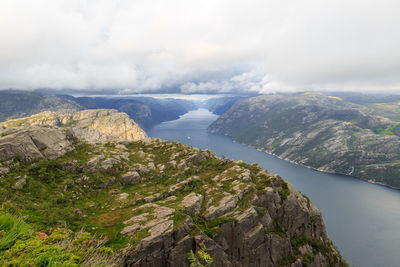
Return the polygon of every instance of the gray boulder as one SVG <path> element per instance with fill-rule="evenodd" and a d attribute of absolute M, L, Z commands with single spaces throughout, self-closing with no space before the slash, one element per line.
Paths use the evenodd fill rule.
<path fill-rule="evenodd" d="M 125 174 L 121 177 L 121 184 L 125 185 L 129 185 L 136 184 L 142 181 L 142 180 L 138 172 L 134 171 L 131 171 Z"/>

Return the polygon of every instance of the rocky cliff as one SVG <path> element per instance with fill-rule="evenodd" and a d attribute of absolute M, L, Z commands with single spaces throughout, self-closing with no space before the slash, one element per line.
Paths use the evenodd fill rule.
<path fill-rule="evenodd" d="M 230 136 L 237 141 L 259 148 L 282 158 L 324 171 L 352 175 L 373 182 L 381 183 L 395 187 L 400 187 L 400 137 L 395 135 L 398 123 L 382 116 L 376 115 L 376 107 L 370 107 L 347 102 L 340 98 L 316 93 L 300 93 L 298 94 L 282 94 L 261 96 L 247 99 L 236 104 L 209 127 L 209 131 Z M 380 107 L 386 104 L 381 103 Z"/>
<path fill-rule="evenodd" d="M 320 212 L 307 198 L 278 176 L 269 173 L 256 164 L 249 165 L 240 161 L 222 160 L 211 151 L 198 149 L 174 142 L 146 138 L 141 140 L 88 143 L 78 137 L 73 129 L 54 126 L 30 126 L 26 129 L 18 123 L 19 127 L 3 129 L 0 135 L 0 204 L 16 207 L 28 223 L 32 224 L 39 231 L 50 234 L 57 227 L 68 227 L 76 232 L 83 227 L 95 234 L 107 237 L 108 243 L 123 260 L 125 266 L 189 266 L 187 253 L 191 250 L 197 251 L 205 244 L 207 252 L 214 258 L 214 266 L 344 266 L 344 262 L 328 237 Z M 86 119 L 84 112 L 74 118 Z M 18 156 L 31 153 L 31 157 Z"/>
<path fill-rule="evenodd" d="M 89 142 L 97 142 L 117 140 L 139 140 L 145 138 L 146 136 L 145 132 L 126 114 L 113 110 L 97 109 L 99 110 L 86 110 L 74 112 L 66 111 L 48 111 L 24 118 L 15 119 L 0 123 L 0 127 L 12 128 L 19 127 L 25 128 L 32 126 L 56 126 L 70 129 L 74 134 L 77 137 Z"/>

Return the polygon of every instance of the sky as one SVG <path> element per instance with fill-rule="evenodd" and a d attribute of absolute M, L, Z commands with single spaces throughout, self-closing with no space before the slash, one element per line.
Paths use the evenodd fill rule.
<path fill-rule="evenodd" d="M 312 90 L 347 91 L 400 92 L 400 0 L 392 0 L 241 0 L 167 0 L 0 0 L 0 89 L 32 89 L 43 88 L 56 90 L 103 91 L 123 94 L 142 93 L 268 93 Z"/>

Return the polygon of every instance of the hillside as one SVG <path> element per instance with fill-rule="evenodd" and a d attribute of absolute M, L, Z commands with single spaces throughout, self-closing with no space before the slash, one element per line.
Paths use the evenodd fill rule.
<path fill-rule="evenodd" d="M 88 109 L 115 109 L 121 112 L 127 113 L 133 120 L 139 124 L 142 128 L 147 129 L 164 121 L 174 120 L 179 118 L 179 116 L 184 114 L 191 110 L 197 109 L 192 101 L 177 99 L 160 99 L 148 97 L 111 98 L 99 97 L 81 97 L 61 96 L 76 102 Z"/>
<path fill-rule="evenodd" d="M 209 127 L 209 131 L 230 136 L 235 140 L 266 151 L 282 158 L 324 171 L 352 175 L 363 179 L 396 187 L 400 187 L 400 138 L 395 130 L 397 123 L 378 114 L 375 110 L 366 105 L 361 105 L 345 101 L 339 97 L 315 93 L 300 93 L 296 94 L 285 94 L 267 95 L 246 99 L 237 103 Z"/>
<path fill-rule="evenodd" d="M 226 97 L 212 98 L 206 101 L 205 106 L 205 107 L 213 113 L 217 115 L 221 115 L 227 111 L 238 101 L 247 97 L 243 96 L 232 96 L 230 97 Z"/>
<path fill-rule="evenodd" d="M 45 111 L 70 110 L 76 111 L 84 108 L 75 102 L 64 98 L 59 97 L 54 95 L 36 92 L 25 91 L 15 90 L 2 90 L 0 93 L 0 122 L 8 119 L 28 116 L 34 114 Z"/>
<path fill-rule="evenodd" d="M 6 214 L 12 211 L 30 225 L 21 228 L 39 232 L 37 237 L 30 235 L 21 235 L 5 247 L 0 247 L 0 264 L 11 260 L 23 264 L 42 261 L 42 255 L 29 247 L 32 242 L 46 251 L 51 250 L 46 257 L 68 254 L 58 260 L 74 260 L 77 265 L 87 264 L 85 252 L 96 253 L 101 259 L 109 261 L 110 257 L 102 254 L 112 255 L 120 261 L 111 265 L 152 266 L 189 266 L 188 254 L 190 250 L 197 251 L 205 245 L 207 251 L 214 259 L 213 266 L 342 266 L 346 265 L 329 239 L 320 213 L 310 200 L 278 176 L 269 173 L 256 164 L 249 165 L 240 161 L 222 160 L 211 151 L 194 148 L 175 142 L 146 138 L 135 141 L 128 141 L 118 136 L 112 141 L 89 143 L 76 135 L 72 125 L 62 127 L 33 125 L 23 125 L 0 129 L 0 246 L 10 235 L 10 227 L 3 227 L 1 223 L 4 217 L 13 222 L 21 220 Z M 80 234 L 59 235 L 60 227 L 66 231 L 78 232 L 82 227 L 90 233 Z M 62 242 L 54 244 L 55 236 L 59 236 L 59 240 L 69 240 L 77 249 L 69 248 Z M 97 246 L 100 236 L 106 237 L 108 241 Z M 110 247 L 114 252 L 108 253 Z"/>

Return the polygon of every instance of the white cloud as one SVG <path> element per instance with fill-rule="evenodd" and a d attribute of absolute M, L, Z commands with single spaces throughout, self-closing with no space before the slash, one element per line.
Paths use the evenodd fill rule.
<path fill-rule="evenodd" d="M 251 0 L 247 1 L 215 0 L 192 1 L 188 0 L 139 0 L 135 1 L 125 0 L 1 0 L 0 5 L 0 88 L 34 89 L 39 88 L 90 90 L 116 89 L 126 93 L 180 89 L 184 92 L 232 92 L 247 91 L 270 92 L 311 89 L 318 90 L 400 90 L 400 36 L 398 32 L 400 25 L 400 0 L 355 0 L 351 1 L 289 0 Z"/>

